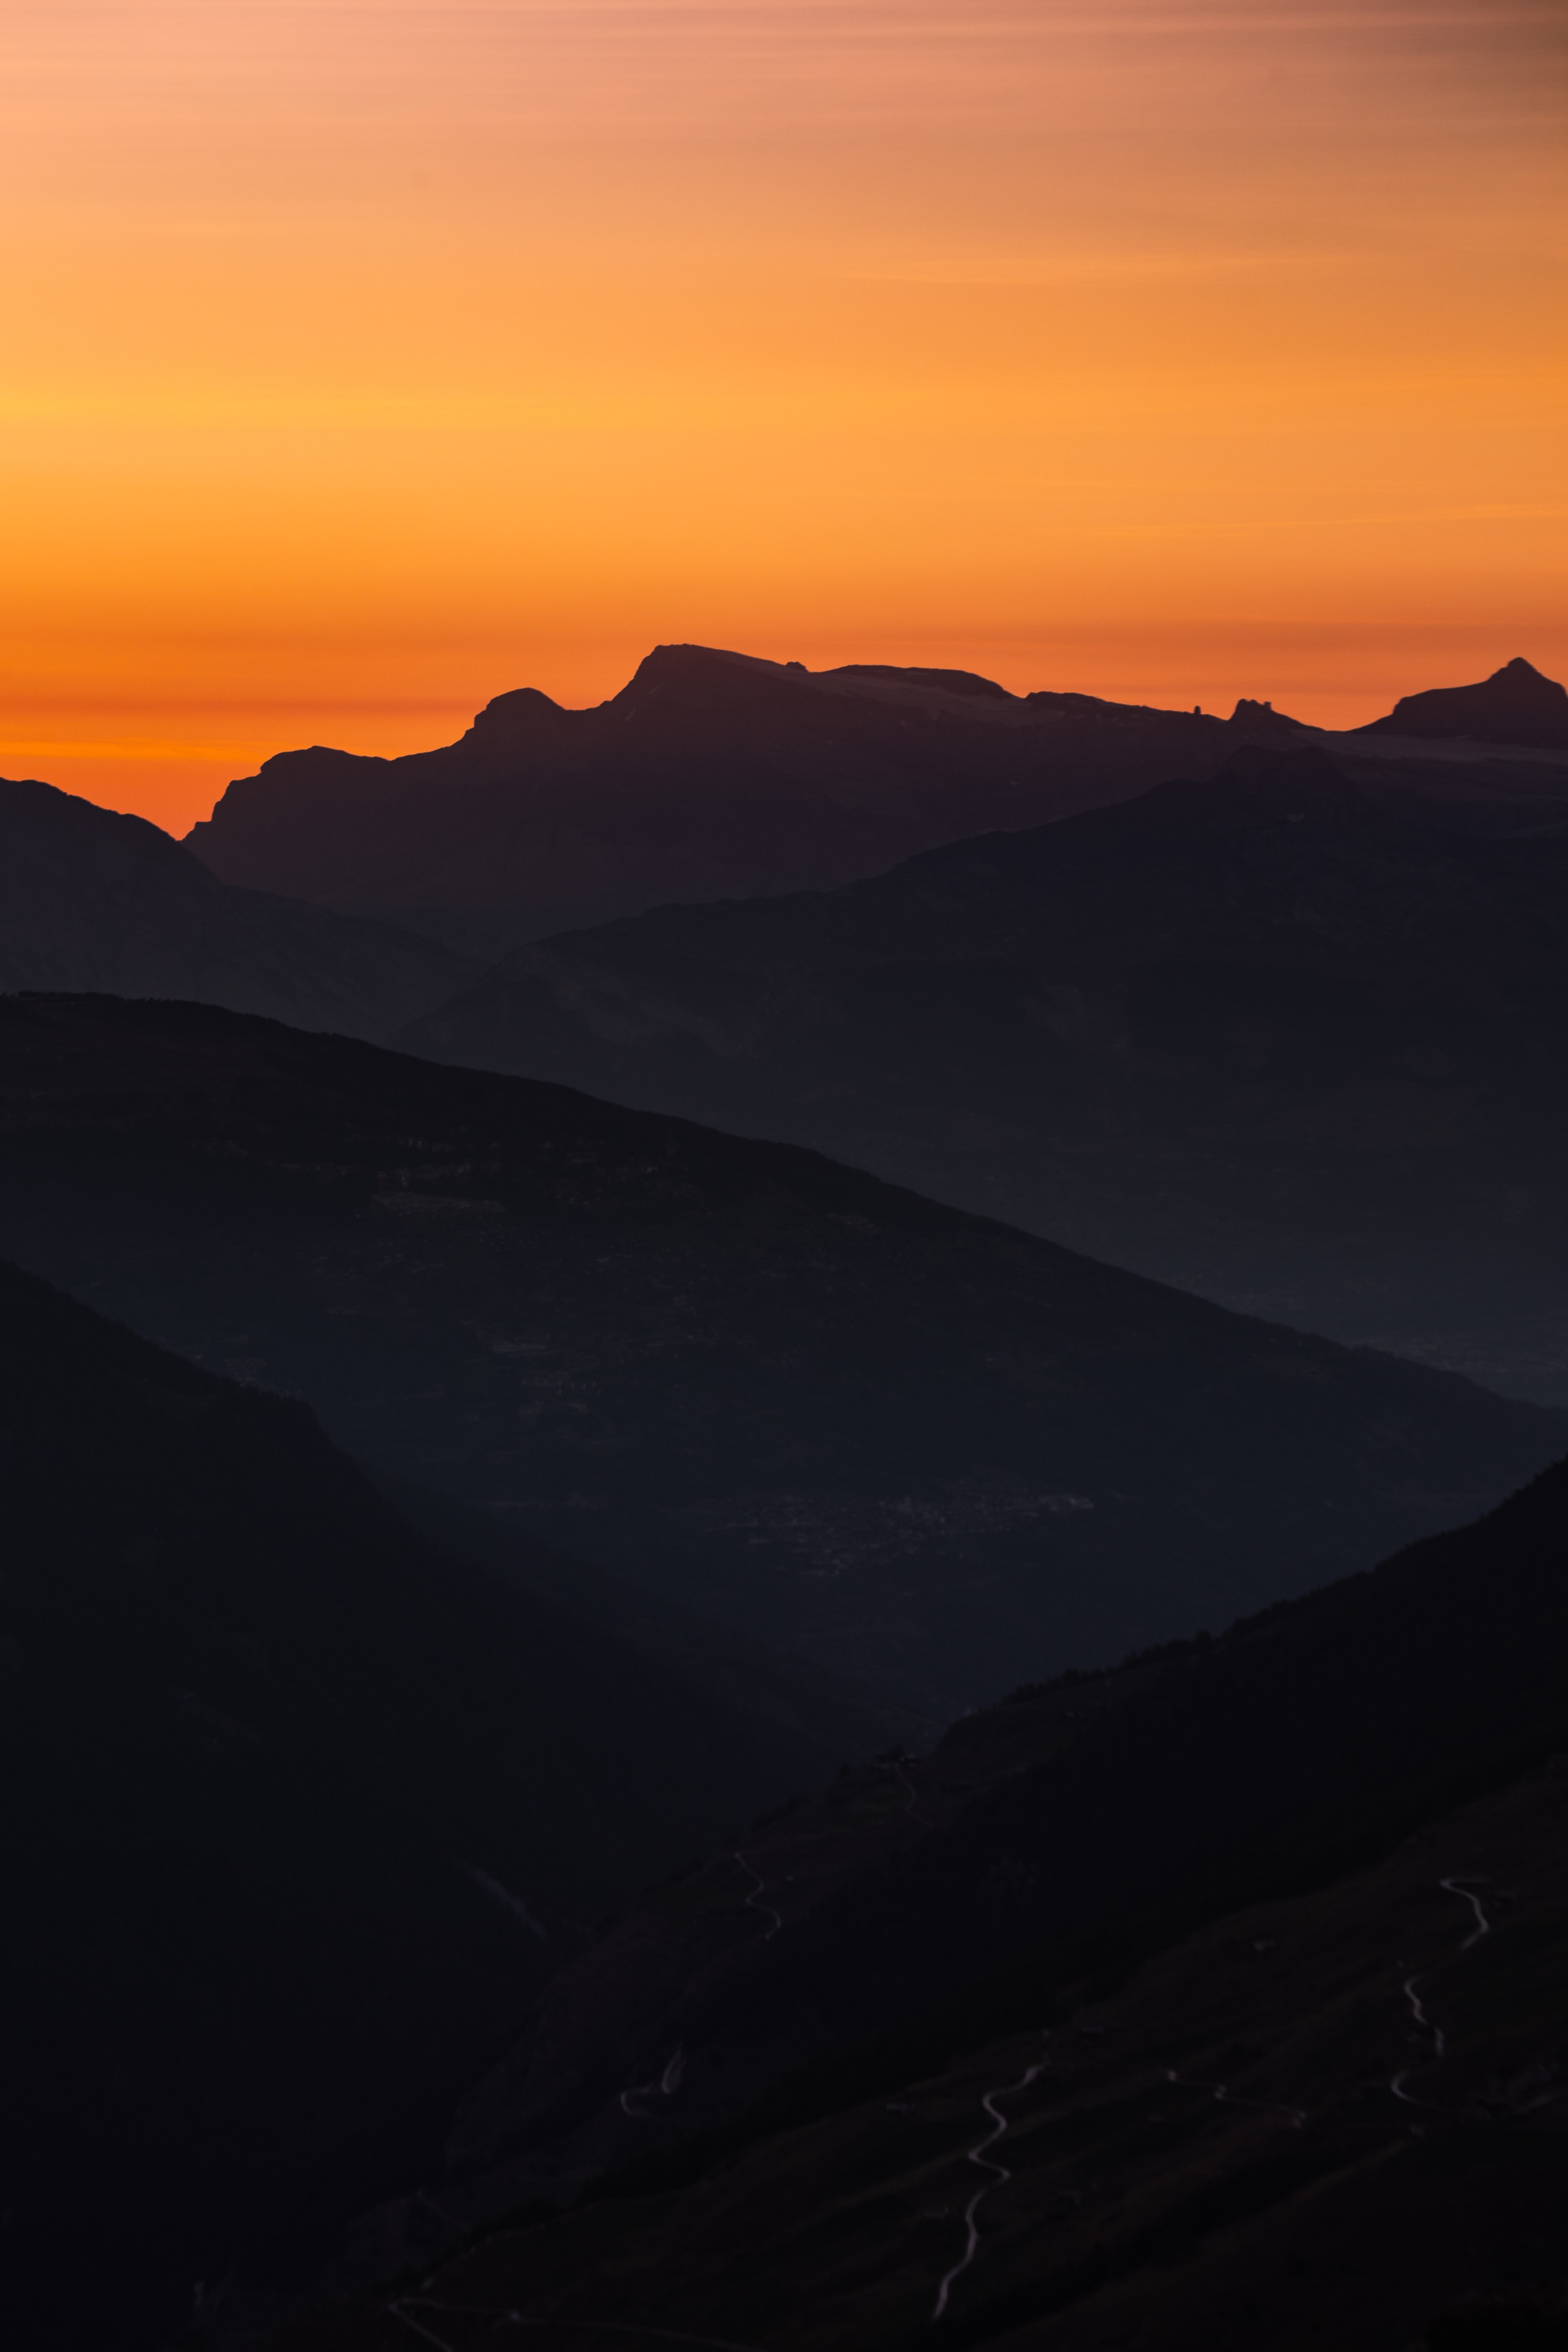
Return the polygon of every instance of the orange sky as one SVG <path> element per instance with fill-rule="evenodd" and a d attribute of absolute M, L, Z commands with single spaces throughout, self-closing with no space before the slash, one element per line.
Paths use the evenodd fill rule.
<path fill-rule="evenodd" d="M 1517 652 L 1565 675 L 1565 19 L 1558 0 L 1177 5 L 1177 0 L 9 0 L 0 29 L 0 250 L 4 250 L 0 772 L 39 775 L 181 828 L 269 751 L 309 740 L 390 751 L 449 739 L 490 694 L 526 681 L 578 702 L 613 691 L 654 641 L 693 638 L 783 657 L 962 662 L 1006 681 L 1217 708 L 1247 692 L 1331 725 L 1372 717 L 1400 691 L 1479 676 Z"/>

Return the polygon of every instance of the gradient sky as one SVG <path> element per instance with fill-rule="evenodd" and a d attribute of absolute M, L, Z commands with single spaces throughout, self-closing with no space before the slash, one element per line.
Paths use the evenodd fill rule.
<path fill-rule="evenodd" d="M 311 740 L 388 751 L 448 740 L 490 694 L 527 682 L 576 702 L 614 691 L 651 643 L 692 638 L 784 658 L 963 663 L 1005 680 L 1216 709 L 1248 692 L 1331 725 L 1372 718 L 1400 691 L 1480 676 L 1517 652 L 1568 674 L 1563 575 L 1568 79 L 1561 0 L 1456 5 L 1006 0 L 9 0 L 0 29 L 0 250 L 4 250 L 0 772 L 42 776 L 180 829 L 266 752 Z"/>

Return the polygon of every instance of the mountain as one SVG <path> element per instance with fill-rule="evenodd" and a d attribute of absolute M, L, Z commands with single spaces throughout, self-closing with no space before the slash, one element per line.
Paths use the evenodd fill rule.
<path fill-rule="evenodd" d="M 1562 1448 L 1564 1417 L 1418 1368 L 1247 1319 L 802 1151 L 617 1108 L 560 1087 L 458 1069 L 198 1006 L 19 997 L 0 1001 L 0 1246 L 32 1269 L 186 1357 L 308 1399 L 333 1440 L 378 1470 L 486 1507 L 510 1526 L 939 1719 L 1031 1675 L 1106 1658 L 1369 1565 L 1394 1544 L 1472 1515 Z"/>
<path fill-rule="evenodd" d="M 673 908 L 523 948 L 448 1004 L 409 1025 L 400 1043 L 432 1057 L 573 1084 L 621 1102 L 817 1148 L 883 1177 L 1253 1312 L 1435 1361 L 1544 1401 L 1568 1404 L 1568 835 L 1523 838 L 1455 832 L 1448 805 L 1349 776 L 1310 740 L 1239 749 L 1210 780 L 1170 782 L 1118 805 L 944 847 L 837 892 Z"/>
<path fill-rule="evenodd" d="M 1544 677 L 1522 657 L 1515 657 L 1483 682 L 1459 688 L 1434 689 L 1400 698 L 1392 713 L 1358 731 L 1415 739 L 1466 738 L 1500 745 L 1519 745 L 1560 751 L 1568 750 L 1568 693 L 1562 685 Z"/>
<path fill-rule="evenodd" d="M 426 2241 L 397 2285 L 395 2221 L 375 2299 L 353 2298 L 283 2330 L 276 2352 L 391 2352 L 412 2325 L 466 2352 L 521 2325 L 549 2351 L 601 2330 L 739 2346 L 891 2352 L 919 2342 L 1206 2351 L 1560 2347 L 1568 2308 L 1562 2194 L 1568 2182 L 1568 2040 L 1560 1990 L 1567 1957 L 1568 1462 L 1481 1520 L 1230 1631 L 1015 1696 L 955 1726 L 931 1754 L 861 1769 L 637 1906 L 552 1986 L 535 2031 L 474 2093 L 427 2195 Z"/>
<path fill-rule="evenodd" d="M 127 996 L 186 997 L 347 1034 L 384 1037 L 476 976 L 477 967 L 435 941 L 219 882 L 199 860 L 144 819 L 114 814 L 37 782 L 0 780 L 0 991 L 36 989 L 100 990 Z"/>
<path fill-rule="evenodd" d="M 1318 740 L 1369 770 L 1388 792 L 1439 796 L 1466 824 L 1509 831 L 1568 820 L 1568 778 L 1560 765 L 1449 744 L 1419 758 L 1370 731 L 1325 737 L 1263 703 L 1243 699 L 1227 720 L 1046 691 L 1018 697 L 973 673 L 855 664 L 824 673 L 694 646 L 657 647 L 621 692 L 595 709 L 568 710 L 530 688 L 497 697 L 455 745 L 390 761 L 318 747 L 272 757 L 256 776 L 235 781 L 186 843 L 223 880 L 418 929 L 489 961 L 522 941 L 637 913 L 659 904 L 831 888 L 942 844 L 994 828 L 1017 829 L 1126 799 L 1175 775 L 1207 777 L 1240 744 Z"/>
<path fill-rule="evenodd" d="M 0 2123 L 4 2336 L 17 2351 L 157 2345 L 233 2265 L 400 2187 L 432 2161 L 464 2084 L 520 2031 L 549 1976 L 590 1937 L 584 1923 L 722 1835 L 728 1822 L 829 1770 L 836 1751 L 738 1675 L 721 1696 L 700 1643 L 694 1664 L 538 1596 L 521 1574 L 481 1574 L 439 1550 L 375 1495 L 299 1404 L 215 1376 L 153 1347 L 14 1268 L 0 1265 L 0 1434 L 6 1500 L 0 1637 L 6 1937 L 0 1969 L 6 2094 Z"/>
<path fill-rule="evenodd" d="M 697 646 L 659 646 L 621 692 L 595 709 L 566 710 L 532 688 L 497 697 L 454 746 L 388 761 L 319 748 L 277 755 L 256 776 L 234 782 L 187 845 L 226 881 L 419 926 L 476 952 L 660 903 L 832 886 L 984 826 L 1025 824 L 1138 791 L 1173 773 L 1215 765 L 1237 738 L 1218 718 L 1108 704 L 1085 696 L 1042 693 L 1019 698 L 970 673 L 852 666 L 825 673 Z"/>

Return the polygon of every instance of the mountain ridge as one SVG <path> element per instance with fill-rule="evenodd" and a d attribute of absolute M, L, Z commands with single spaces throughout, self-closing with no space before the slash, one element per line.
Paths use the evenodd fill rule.
<path fill-rule="evenodd" d="M 370 911 L 496 952 L 513 940 L 659 902 L 831 885 L 983 824 L 1027 822 L 1141 789 L 1191 760 L 1216 760 L 1235 739 L 1220 719 L 1047 693 L 1019 697 L 972 674 L 856 665 L 824 672 L 709 647 L 663 645 L 645 658 L 625 688 L 593 709 L 568 710 L 531 688 L 496 697 L 452 746 L 388 761 L 321 750 L 276 754 L 255 777 L 235 781 L 185 844 L 225 878 L 355 911 Z"/>
<path fill-rule="evenodd" d="M 0 780 L 0 991 L 71 987 L 133 996 L 184 996 L 321 1028 L 385 1038 L 480 968 L 443 946 L 388 925 L 225 884 L 188 851 L 144 818 L 110 811 L 37 780 Z"/>
<path fill-rule="evenodd" d="M 1382 734 L 1413 738 L 1458 738 L 1559 751 L 1568 750 L 1568 689 L 1546 677 L 1521 656 L 1516 656 L 1482 682 L 1456 688 L 1433 689 L 1400 698 L 1393 712 L 1357 731 L 1368 735 Z"/>
<path fill-rule="evenodd" d="M 18 1260 L 165 1345 L 310 1400 L 333 1439 L 375 1467 L 501 1514 L 509 1525 L 925 1714 L 953 1713 L 1017 1675 L 1120 1654 L 1371 1561 L 1399 1540 L 1471 1513 L 1555 1450 L 1563 1416 L 1498 1398 L 1460 1380 L 1246 1318 L 805 1152 L 616 1108 L 568 1089 L 443 1066 L 205 1007 L 28 998 L 0 1000 L 0 1243 Z"/>
<path fill-rule="evenodd" d="M 1352 776 L 1310 738 L 1243 746 L 1211 777 L 1167 782 L 1113 806 L 942 846 L 837 891 L 666 908 L 519 949 L 456 1000 L 410 1025 L 400 1043 L 432 1056 L 578 1085 L 615 1100 L 823 1150 L 895 1181 L 1207 1295 L 1350 1341 L 1377 1341 L 1551 1400 L 1568 1401 L 1559 1323 L 1568 1279 L 1552 1201 L 1568 1177 L 1568 1144 L 1552 1076 L 1568 1044 L 1568 839 L 1455 832 L 1446 805 L 1386 787 L 1387 770 Z"/>
<path fill-rule="evenodd" d="M 490 960 L 521 941 L 637 913 L 656 905 L 838 887 L 924 850 L 989 828 L 1016 829 L 1130 797 L 1176 774 L 1207 775 L 1240 743 L 1308 738 L 1423 793 L 1440 793 L 1467 821 L 1505 829 L 1563 817 L 1563 793 L 1552 751 L 1358 734 L 1328 737 L 1258 701 L 1240 700 L 1229 719 L 1042 689 L 1020 697 L 973 673 L 855 663 L 823 672 L 713 647 L 657 646 L 616 695 L 587 710 L 568 709 L 530 687 L 497 696 L 453 745 L 389 760 L 319 748 L 274 755 L 256 776 L 235 780 L 185 844 L 226 879 L 350 911 L 377 914 Z"/>

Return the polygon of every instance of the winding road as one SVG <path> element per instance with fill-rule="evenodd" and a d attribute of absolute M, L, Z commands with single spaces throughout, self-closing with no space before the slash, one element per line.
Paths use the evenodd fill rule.
<path fill-rule="evenodd" d="M 418 2315 L 472 2318 L 528 2330 L 551 2327 L 695 2347 L 693 2352 L 759 2352 L 759 2347 L 627 2322 L 528 2317 L 519 2312 L 447 2304 L 420 2294 L 390 2300 L 384 2307 L 413 2334 L 442 2352 L 458 2352 Z M 1030 2063 L 1016 2080 L 987 2089 L 980 2102 L 991 2127 L 965 2154 L 965 2161 L 989 2176 L 970 2198 L 963 2214 L 966 2240 L 960 2257 L 941 2279 L 931 2314 L 932 2326 L 946 2315 L 953 2288 L 975 2261 L 980 2242 L 978 2212 L 987 2197 L 1013 2178 L 1011 2170 L 990 2154 L 1011 2127 L 997 2101 L 1025 2091 L 1047 2070 L 1047 2061 Z M 1254 2099 L 1233 2093 L 1226 2083 L 1184 2076 L 1166 2067 L 1163 2079 L 1172 2085 L 1206 2092 L 1215 2103 L 1282 2114 L 1300 2130 L 1309 2119 L 1307 2112 L 1286 2103 Z M 1441 2063 L 1448 2053 L 1444 2029 L 1427 2015 L 1419 1990 L 1423 1971 L 1406 1976 L 1401 1989 L 1418 2031 L 1430 2038 L 1430 2052 L 1416 2064 Z M 1488 1882 L 1456 1874 L 1438 1881 L 1441 1890 L 1468 1904 L 1476 1926 L 1458 1948 L 1462 1955 L 1491 1933 L 1491 1922 L 1474 1887 Z M 631 2102 L 655 2096 L 670 2097 L 679 2090 L 685 2061 L 679 2044 L 658 2079 L 621 2093 L 621 2107 L 635 2119 L 652 2119 Z M 753 1883 L 745 1904 L 766 1916 L 763 1942 L 771 1941 L 784 1926 L 781 1913 L 764 1898 L 766 1883 L 742 1849 L 731 1855 Z M 1414 2066 L 1396 2074 L 1389 2086 L 1394 2097 L 1410 2106 L 1431 2106 L 1404 2088 Z M 917 1821 L 914 1789 L 899 1765 L 893 1764 L 908 1792 L 907 1809 Z"/>
<path fill-rule="evenodd" d="M 766 1883 L 740 1849 L 733 1849 L 732 1857 L 754 1882 L 753 1889 L 746 1897 L 747 1906 L 766 1913 L 773 1924 L 765 1930 L 763 1941 L 769 1942 L 780 1930 L 784 1923 L 779 1912 L 763 1899 Z"/>
<path fill-rule="evenodd" d="M 879 1769 L 893 1772 L 902 1784 L 908 1797 L 903 1810 L 919 1826 L 929 1831 L 940 1826 L 922 1816 L 917 1809 L 919 1793 L 901 1761 L 879 1759 L 875 1761 Z"/>
<path fill-rule="evenodd" d="M 1447 2056 L 1445 2031 L 1426 2015 L 1418 1989 L 1424 1970 L 1405 1978 L 1401 1990 L 1410 2007 L 1416 2028 L 1431 2037 L 1432 2047 L 1427 2058 L 1400 2071 L 1390 2082 L 1389 2088 L 1394 2098 L 1405 2104 L 1443 2115 L 1460 2112 L 1416 2096 L 1403 2087 L 1418 2064 L 1441 2063 Z M 1437 1882 L 1441 1890 L 1468 1902 L 1478 1924 L 1458 1948 L 1461 1956 L 1491 1932 L 1491 1923 L 1472 1886 L 1488 1883 L 1455 1874 Z"/>
<path fill-rule="evenodd" d="M 993 2128 L 967 2152 L 967 2161 L 994 2175 L 971 2198 L 963 2214 L 967 2240 L 962 2257 L 942 2279 L 931 2317 L 933 2325 L 944 2315 L 952 2286 L 973 2263 L 980 2244 L 976 2214 L 985 2198 L 1013 2177 L 1009 2168 L 992 2159 L 987 2151 L 1004 2137 L 1010 2126 L 994 2104 L 997 2098 L 1026 2089 L 1047 2069 L 1045 2061 L 1031 2064 L 1016 2082 L 995 2087 L 984 2095 L 981 2105 L 993 2120 Z"/>
<path fill-rule="evenodd" d="M 622 2111 L 633 2120 L 650 2121 L 654 2119 L 643 2106 L 632 2103 L 654 2097 L 671 2098 L 679 2091 L 686 2062 L 683 2046 L 679 2043 L 658 2079 L 629 2086 L 618 2095 Z M 784 1924 L 781 1913 L 764 1899 L 766 1883 L 742 1850 L 732 1849 L 731 1856 L 754 1883 L 745 1898 L 745 1905 L 765 1915 L 767 1922 L 763 1938 L 764 1945 L 779 1933 Z"/>
<path fill-rule="evenodd" d="M 685 2067 L 684 2045 L 679 2043 L 658 2077 L 647 2083 L 630 2086 L 620 2094 L 620 2104 L 624 2112 L 635 2120 L 652 2120 L 646 2111 L 630 2104 L 632 2100 L 658 2096 L 668 2098 L 675 2095 L 679 2088 Z"/>
<path fill-rule="evenodd" d="M 1469 1904 L 1478 1922 L 1477 1927 L 1459 1947 L 1461 1954 L 1491 1932 L 1491 1925 L 1479 1898 L 1469 1889 L 1475 1884 L 1486 1885 L 1486 1881 L 1452 1876 L 1438 1882 L 1442 1889 L 1457 1895 Z"/>

